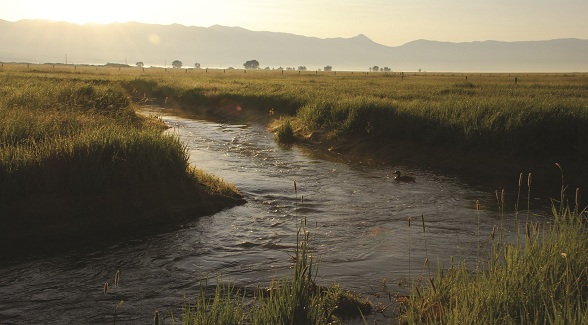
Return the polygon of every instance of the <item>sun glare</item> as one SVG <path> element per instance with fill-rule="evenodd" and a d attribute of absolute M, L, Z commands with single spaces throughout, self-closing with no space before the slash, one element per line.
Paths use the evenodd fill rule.
<path fill-rule="evenodd" d="M 97 2 L 93 6 L 81 5 L 81 1 L 53 1 L 40 4 L 36 9 L 41 12 L 48 19 L 58 21 L 64 21 L 79 24 L 97 23 L 98 24 L 107 24 L 115 22 L 124 22 L 129 21 L 129 13 L 133 13 L 133 8 L 130 8 L 128 3 L 121 1 L 104 0 Z"/>

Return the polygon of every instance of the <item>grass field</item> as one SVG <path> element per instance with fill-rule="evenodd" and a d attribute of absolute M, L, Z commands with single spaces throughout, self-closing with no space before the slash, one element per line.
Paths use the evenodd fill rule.
<path fill-rule="evenodd" d="M 88 232 L 100 232 L 109 228 L 108 233 L 124 230 L 132 225 L 163 224 L 178 222 L 166 214 L 166 207 L 184 207 L 180 211 L 204 214 L 239 202 L 237 189 L 188 165 L 188 153 L 183 144 L 176 137 L 162 133 L 165 127 L 159 120 L 142 117 L 135 113 L 133 101 L 116 77 L 85 74 L 81 76 L 65 73 L 47 74 L 17 69 L 0 71 L 0 217 L 2 225 L 2 241 L 24 238 L 83 236 Z M 172 213 L 177 219 L 183 213 Z M 201 206 L 193 206 L 199 200 Z M 215 202 L 215 206 L 203 202 Z"/>
<path fill-rule="evenodd" d="M 0 207 L 5 238 L 12 228 L 41 230 L 61 233 L 62 210 L 53 207 L 70 205 L 88 213 L 87 225 L 101 224 L 103 215 L 88 210 L 104 208 L 105 197 L 115 203 L 105 213 L 117 216 L 132 210 L 134 198 L 156 191 L 158 196 L 146 197 L 155 201 L 186 200 L 204 192 L 195 190 L 195 182 L 204 183 L 206 195 L 237 198 L 236 190 L 216 177 L 204 174 L 187 164 L 187 152 L 177 138 L 162 134 L 163 127 L 155 118 L 142 118 L 134 112 L 144 102 L 186 109 L 224 119 L 253 119 L 269 124 L 277 121 L 278 140 L 300 141 L 308 138 L 331 141 L 364 138 L 384 146 L 395 141 L 409 141 L 417 145 L 434 146 L 465 152 L 493 153 L 501 157 L 525 156 L 530 157 L 565 156 L 582 163 L 588 155 L 588 74 L 437 74 L 155 69 L 2 64 L 0 68 Z M 472 270 L 460 264 L 416 285 L 412 296 L 406 299 L 403 319 L 408 323 L 583 323 L 588 316 L 586 216 L 580 206 L 570 209 L 560 201 L 550 224 L 526 224 L 523 242 L 512 243 L 494 242 L 485 267 Z M 332 289 L 321 295 L 312 280 L 313 267 L 304 237 L 298 245 L 298 260 L 291 279 L 275 282 L 276 292 L 259 299 L 257 314 L 246 316 L 254 323 L 312 321 L 327 323 L 334 312 Z M 244 319 L 242 304 L 231 304 L 240 296 L 223 296 L 227 290 L 220 287 L 215 300 L 203 299 L 184 308 L 183 323 L 194 323 L 214 310 L 230 321 Z"/>
<path fill-rule="evenodd" d="M 198 108 L 229 116 L 244 115 L 250 112 L 292 116 L 295 128 L 305 134 L 321 129 L 331 138 L 345 135 L 368 136 L 385 141 L 403 139 L 425 144 L 452 146 L 465 150 L 513 152 L 523 154 L 540 155 L 547 152 L 588 155 L 586 127 L 588 123 L 588 74 L 403 74 L 381 73 L 271 71 L 154 69 L 128 69 L 109 71 L 118 78 L 124 78 L 125 87 L 138 96 L 148 96 L 193 109 Z M 103 70 L 86 70 L 98 74 Z"/>
<path fill-rule="evenodd" d="M 307 72 L 272 70 L 221 70 L 112 68 L 39 65 L 30 67 L 6 65 L 2 68 L 5 75 L 13 69 L 24 76 L 53 78 L 56 82 L 73 78 L 90 82 L 113 82 L 123 86 L 137 102 L 144 98 L 155 98 L 168 104 L 233 116 L 259 113 L 291 116 L 296 130 L 305 134 L 322 129 L 330 138 L 345 135 L 369 136 L 385 141 L 405 139 L 424 144 L 451 146 L 466 150 L 513 152 L 521 154 L 539 155 L 547 153 L 588 154 L 588 74 L 502 74 L 452 73 L 434 74 L 412 73 Z"/>

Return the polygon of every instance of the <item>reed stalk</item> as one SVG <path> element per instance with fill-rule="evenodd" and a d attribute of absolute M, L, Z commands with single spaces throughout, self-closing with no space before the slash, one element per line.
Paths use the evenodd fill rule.
<path fill-rule="evenodd" d="M 412 284 L 411 265 L 411 247 L 412 249 L 411 242 L 411 217 L 408 217 L 408 276 L 409 282 L 408 282 L 411 286 L 412 288 Z"/>
<path fill-rule="evenodd" d="M 427 267 L 428 273 L 429 278 L 431 275 L 430 265 L 429 256 L 426 237 L 426 229 L 425 225 L 424 214 L 422 214 L 421 217 L 422 224 L 423 236 L 425 251 L 426 256 L 424 264 Z"/>
<path fill-rule="evenodd" d="M 475 204 L 477 219 L 477 226 L 476 230 L 477 244 L 476 265 L 476 270 L 480 269 L 479 268 L 480 258 L 481 240 L 480 242 L 481 237 L 480 228 L 480 211 L 479 200 L 477 199 Z"/>

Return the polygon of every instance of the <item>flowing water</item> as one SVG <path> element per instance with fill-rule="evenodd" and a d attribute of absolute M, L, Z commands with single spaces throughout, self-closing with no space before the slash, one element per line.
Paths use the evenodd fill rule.
<path fill-rule="evenodd" d="M 483 190 L 475 189 L 454 177 L 409 166 L 377 165 L 359 162 L 345 163 L 337 159 L 324 159 L 301 147 L 284 148 L 275 143 L 272 135 L 262 125 L 213 122 L 165 114 L 165 110 L 153 108 L 189 148 L 191 163 L 236 185 L 247 200 L 246 204 L 219 212 L 166 232 L 99 247 L 81 247 L 56 254 L 36 256 L 0 262 L 0 324 L 32 324 L 113 323 L 116 305 L 124 301 L 117 312 L 116 323 L 139 324 L 151 323 L 156 309 L 169 324 L 171 313 L 178 319 L 184 298 L 195 298 L 202 281 L 208 279 L 208 286 L 219 280 L 246 287 L 267 286 L 271 280 L 288 274 L 300 224 L 303 219 L 312 239 L 311 245 L 319 262 L 319 284 L 338 282 L 344 288 L 368 295 L 380 290 L 385 281 L 392 292 L 407 292 L 397 284 L 400 280 L 436 271 L 438 262 L 446 266 L 463 259 L 474 265 L 484 254 L 492 227 L 513 219 L 512 215 L 500 216 L 493 189 Z M 393 172 L 398 169 L 417 178 L 416 183 L 395 183 Z M 116 270 L 120 272 L 120 285 L 115 289 L 113 282 Z M 110 282 L 109 294 L 105 295 L 102 288 L 105 282 Z M 483 208 L 478 212 L 474 206 L 478 198 Z"/>

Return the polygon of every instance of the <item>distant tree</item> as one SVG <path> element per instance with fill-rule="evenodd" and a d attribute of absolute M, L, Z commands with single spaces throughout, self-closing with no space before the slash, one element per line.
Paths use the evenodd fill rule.
<path fill-rule="evenodd" d="M 105 66 L 110 67 L 119 67 L 117 68 L 126 67 L 131 67 L 127 64 L 117 63 L 111 63 L 109 62 L 105 64 Z"/>
<path fill-rule="evenodd" d="M 136 65 L 137 67 L 142 68 L 144 67 L 144 63 L 142 62 L 137 62 Z"/>
<path fill-rule="evenodd" d="M 259 69 L 260 64 L 259 63 L 257 60 L 248 60 L 250 61 L 246 61 L 243 65 L 245 69 Z"/>
<path fill-rule="evenodd" d="M 391 70 L 392 69 L 388 67 L 384 67 L 383 70 L 385 72 L 390 72 Z"/>
<path fill-rule="evenodd" d="M 328 65 L 324 67 L 324 71 L 332 71 L 332 66 Z"/>
<path fill-rule="evenodd" d="M 299 66 L 298 69 L 300 71 L 305 71 L 308 69 L 304 66 Z"/>
<path fill-rule="evenodd" d="M 270 67 L 266 67 L 265 70 L 270 70 Z"/>
<path fill-rule="evenodd" d="M 196 69 L 200 69 L 201 68 L 201 64 L 199 63 L 195 63 L 195 65 L 194 65 Z"/>
<path fill-rule="evenodd" d="M 182 62 L 178 60 L 174 60 L 172 63 L 172 67 L 175 68 L 181 68 L 183 64 Z"/>
<path fill-rule="evenodd" d="M 373 66 L 371 69 L 372 72 L 378 72 L 380 70 L 378 66 Z"/>

